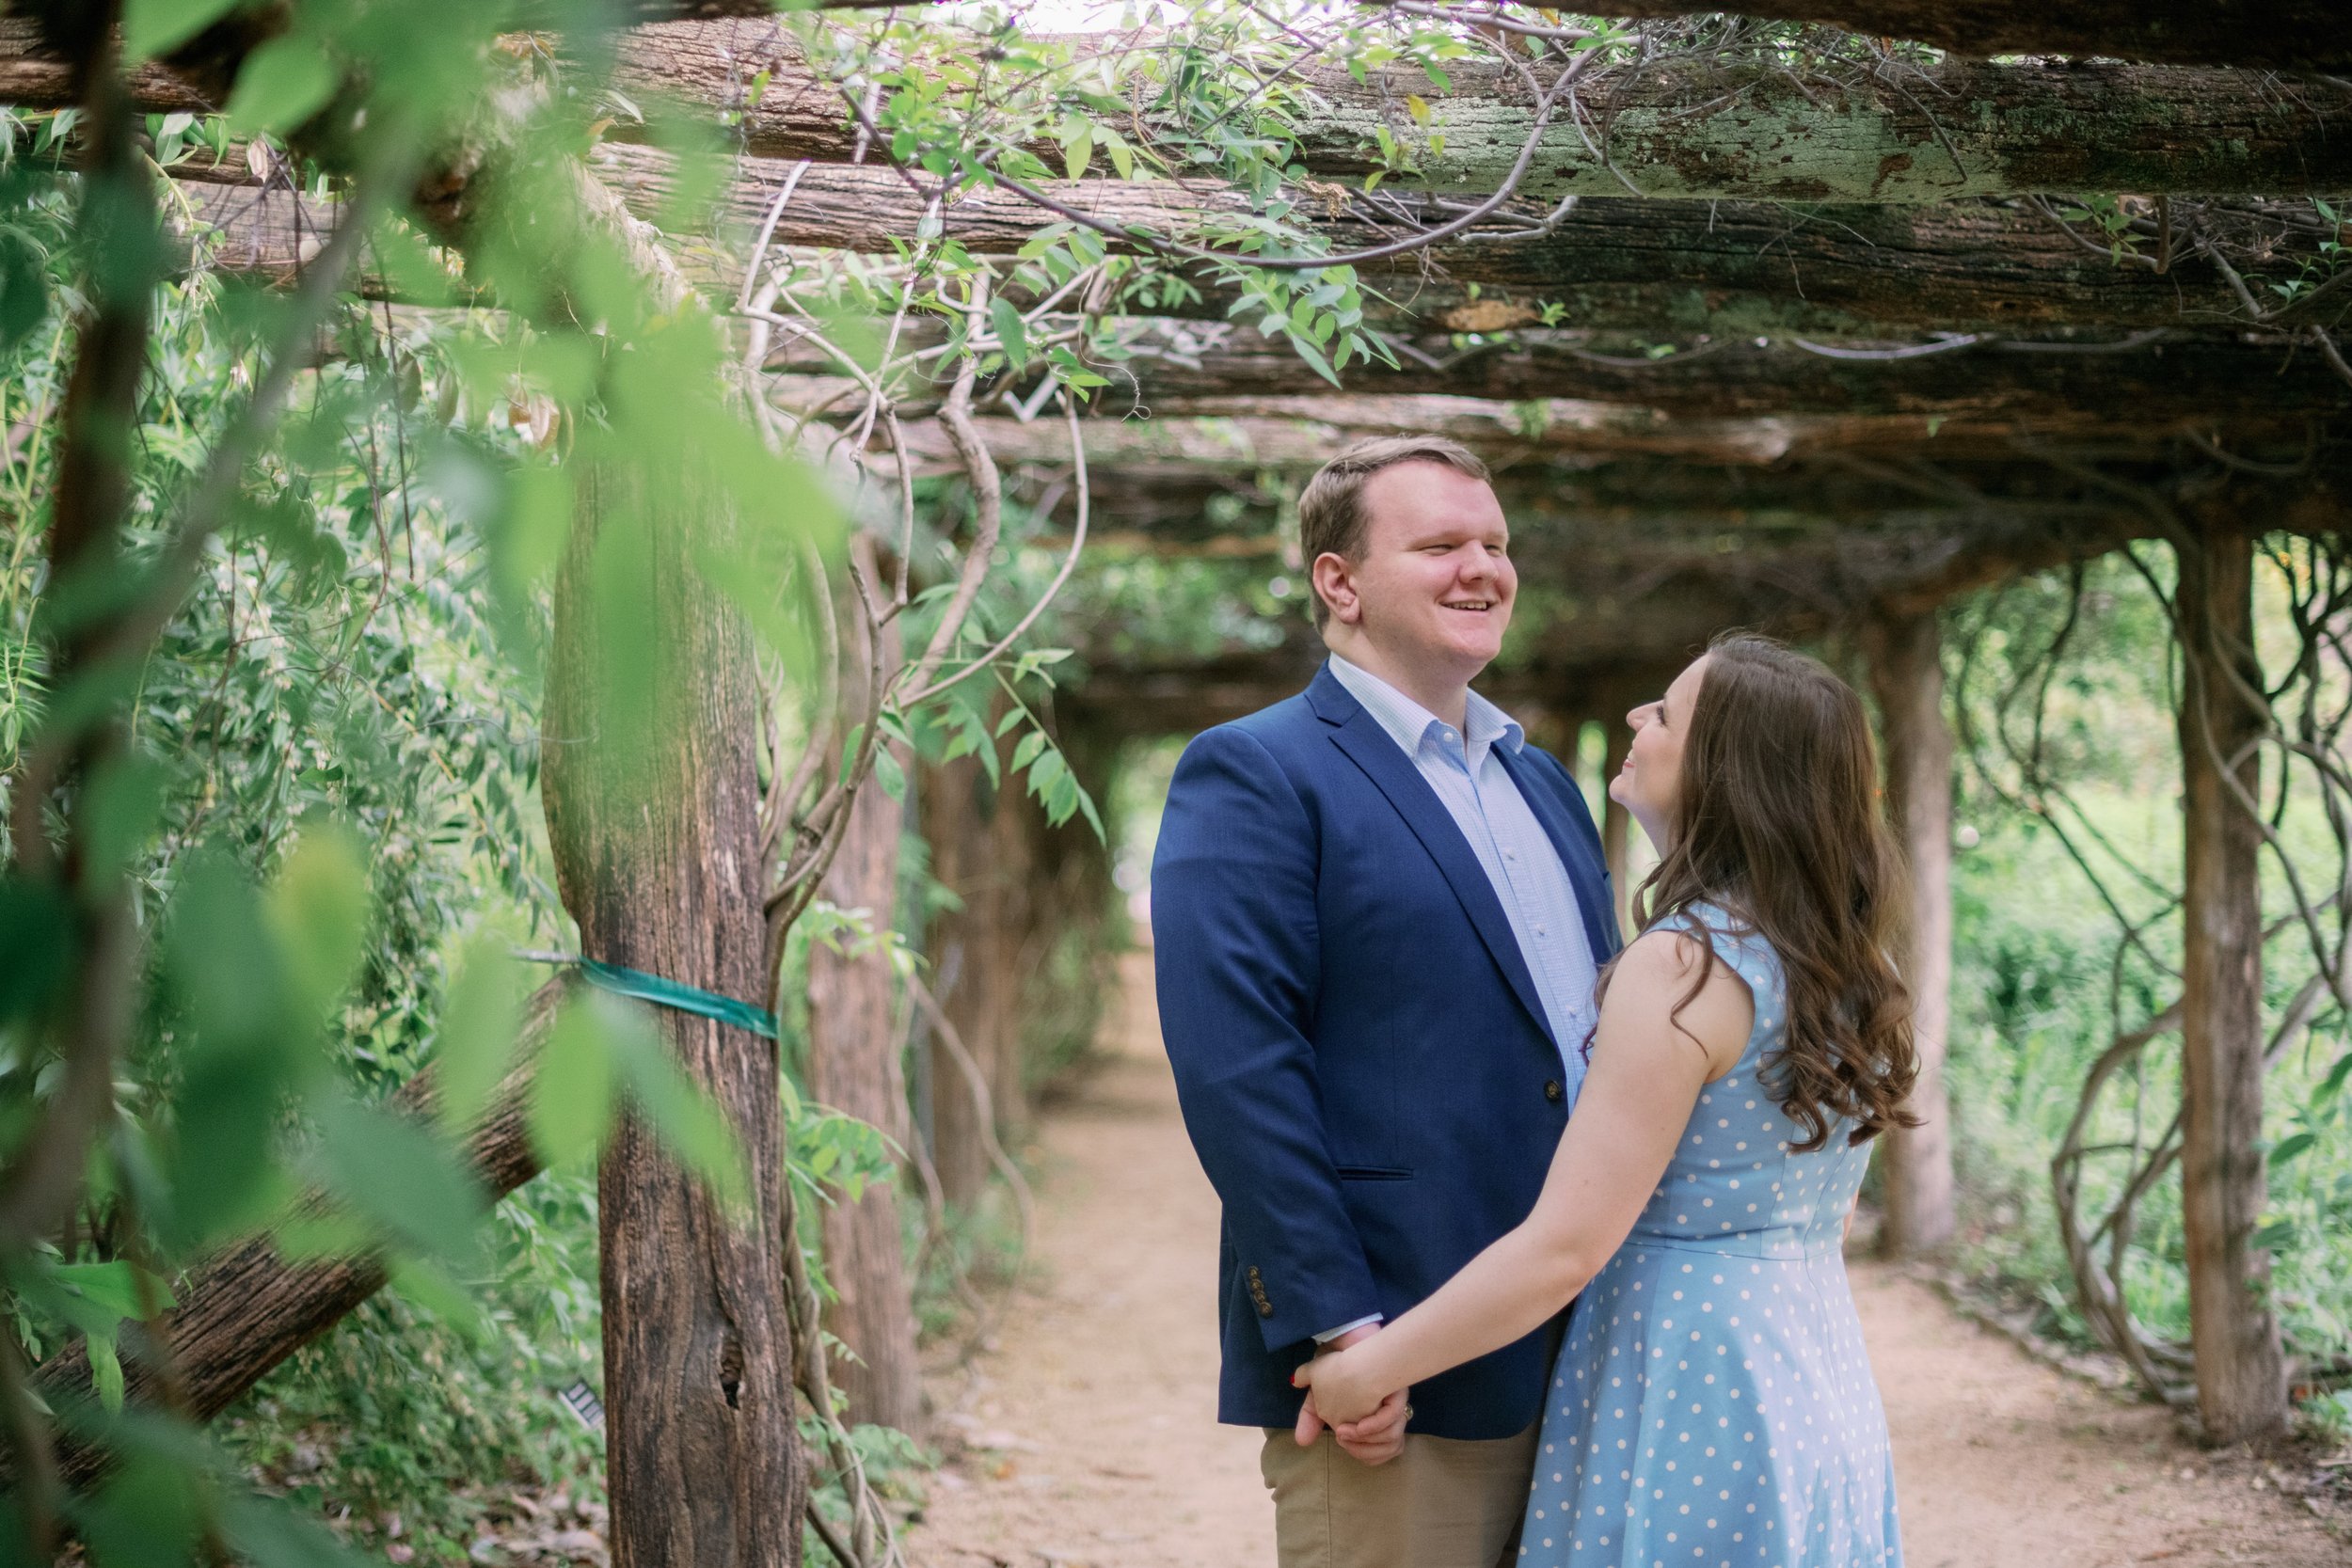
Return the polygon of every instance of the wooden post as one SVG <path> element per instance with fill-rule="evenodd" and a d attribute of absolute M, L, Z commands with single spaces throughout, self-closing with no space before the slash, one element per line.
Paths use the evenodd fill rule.
<path fill-rule="evenodd" d="M 968 755 L 923 770 L 916 790 L 921 831 L 929 847 L 932 878 L 964 902 L 963 909 L 942 911 L 933 921 L 927 941 L 931 982 L 947 1015 L 985 1079 L 993 1079 L 983 1053 L 989 1048 L 979 1011 L 971 1005 L 972 926 L 980 914 L 971 907 L 979 896 L 988 822 L 981 797 L 988 784 L 977 759 Z M 938 1030 L 925 1028 L 931 1108 L 931 1155 L 946 1202 L 968 1209 L 985 1189 L 991 1166 L 980 1115 L 963 1070 Z"/>
<path fill-rule="evenodd" d="M 876 780 L 856 797 L 837 857 L 824 880 L 824 898 L 843 911 L 865 910 L 875 941 L 845 951 L 822 942 L 811 943 L 808 959 L 809 1088 L 816 1101 L 877 1126 L 904 1148 L 910 1134 L 888 939 L 894 924 L 904 812 Z M 848 1396 L 851 1419 L 918 1432 L 922 1404 L 912 1300 L 895 1183 L 881 1181 L 868 1185 L 856 1202 L 840 1201 L 825 1209 L 822 1249 L 836 1299 L 825 1311 L 826 1326 L 851 1354 L 835 1364 L 834 1381 Z M 882 669 L 895 668 L 899 659 L 898 622 L 883 630 Z"/>
<path fill-rule="evenodd" d="M 1887 1257 L 1914 1257 L 1932 1252 L 1949 1241 L 1956 1224 L 1949 1111 L 1944 1079 L 1948 1031 L 1953 933 L 1951 824 L 1952 738 L 1943 710 L 1944 678 L 1937 622 L 1932 612 L 1882 617 L 1867 628 L 1870 680 L 1881 712 L 1885 755 L 1887 811 L 1906 852 L 1912 883 L 1911 935 L 1902 969 L 1915 999 L 1914 1029 L 1920 1071 L 1908 1108 L 1923 1119 L 1917 1128 L 1894 1128 L 1882 1139 L 1884 1214 L 1879 1244 Z"/>
<path fill-rule="evenodd" d="M 2239 797 L 2258 791 L 2257 740 L 2265 726 L 2260 671 L 2252 648 L 2252 538 L 2243 532 L 2212 532 L 2176 546 L 2178 622 L 2184 676 L 2179 723 L 2185 788 L 2185 926 L 2182 1021 L 2185 1112 L 2182 1189 L 2199 1412 L 2209 1442 L 2228 1444 L 2277 1433 L 2288 1418 L 2280 1330 L 2265 1301 L 2270 1259 L 2252 1241 L 2267 1191 L 2262 1148 L 2264 1067 L 2257 824 Z"/>
<path fill-rule="evenodd" d="M 755 747 L 756 688 L 750 639 L 740 616 L 691 566 L 696 535 L 718 525 L 724 504 L 688 476 L 649 477 L 583 465 L 573 536 L 557 578 L 544 724 L 543 793 L 560 889 L 587 955 L 755 1003 L 766 995 Z M 635 1117 L 625 1117 L 606 1148 L 598 1181 L 611 1547 L 616 1568 L 777 1568 L 798 1562 L 806 1480 L 796 1444 L 790 1323 L 785 1307 L 779 1212 L 779 1065 L 774 1042 L 679 1010 L 660 1009 L 655 1022 L 688 1073 L 731 1119 L 749 1160 L 753 1212 L 739 1223 L 665 1155 Z M 644 655 L 634 670 L 613 649 Z"/>
<path fill-rule="evenodd" d="M 1632 891 L 1629 881 L 1630 815 L 1609 792 L 1609 786 L 1625 764 L 1633 735 L 1622 713 L 1613 713 L 1600 719 L 1604 736 L 1601 779 L 1603 805 L 1600 832 L 1604 861 L 1612 884 L 1616 923 L 1621 936 L 1631 937 L 1630 899 Z"/>

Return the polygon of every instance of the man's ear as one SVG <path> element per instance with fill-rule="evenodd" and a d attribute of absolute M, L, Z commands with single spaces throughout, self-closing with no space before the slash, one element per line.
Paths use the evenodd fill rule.
<path fill-rule="evenodd" d="M 1331 618 L 1343 624 L 1354 625 L 1360 619 L 1360 606 L 1350 563 L 1337 553 L 1327 551 L 1317 556 L 1310 568 L 1311 589 L 1323 599 Z"/>

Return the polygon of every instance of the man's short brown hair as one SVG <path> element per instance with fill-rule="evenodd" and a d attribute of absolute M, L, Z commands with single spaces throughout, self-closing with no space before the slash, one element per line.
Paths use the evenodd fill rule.
<path fill-rule="evenodd" d="M 1321 627 L 1328 619 L 1329 608 L 1313 587 L 1313 563 L 1322 553 L 1332 553 L 1351 562 L 1359 559 L 1368 520 L 1361 498 L 1366 482 L 1378 471 L 1405 462 L 1434 461 L 1484 483 L 1491 481 L 1488 468 L 1478 456 L 1455 441 L 1436 436 L 1407 436 L 1359 439 L 1322 467 L 1309 480 L 1298 501 L 1301 557 L 1307 570 L 1314 626 Z"/>

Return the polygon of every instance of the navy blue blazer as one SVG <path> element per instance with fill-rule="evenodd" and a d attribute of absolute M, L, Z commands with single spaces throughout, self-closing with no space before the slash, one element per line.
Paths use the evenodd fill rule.
<path fill-rule="evenodd" d="M 1561 1054 L 1500 899 L 1452 816 L 1391 737 L 1326 668 L 1303 694 L 1198 736 L 1178 763 L 1160 829 L 1151 894 L 1162 1027 L 1189 1133 L 1224 1207 L 1219 1266 L 1220 1421 L 1277 1428 L 1294 1423 L 1302 1399 L 1289 1376 L 1312 1352 L 1312 1335 L 1376 1312 L 1394 1320 L 1530 1213 L 1566 1120 Z M 1415 1386 L 1411 1430 L 1457 1440 L 1509 1437 L 1537 1419 L 1548 1381 L 1544 1332 Z M 1530 746 L 1502 761 L 1570 872 L 1594 953 L 1602 961 L 1619 946 L 1599 840 L 1581 790 L 1556 758 Z"/>

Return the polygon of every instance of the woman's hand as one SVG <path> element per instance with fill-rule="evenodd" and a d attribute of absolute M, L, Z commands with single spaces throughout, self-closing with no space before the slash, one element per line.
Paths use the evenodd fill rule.
<path fill-rule="evenodd" d="M 1356 1347 L 1315 1356 L 1293 1374 L 1293 1386 L 1310 1390 L 1319 1418 L 1335 1428 L 1362 1419 L 1372 1415 L 1396 1387 L 1382 1383 L 1369 1341 Z"/>

